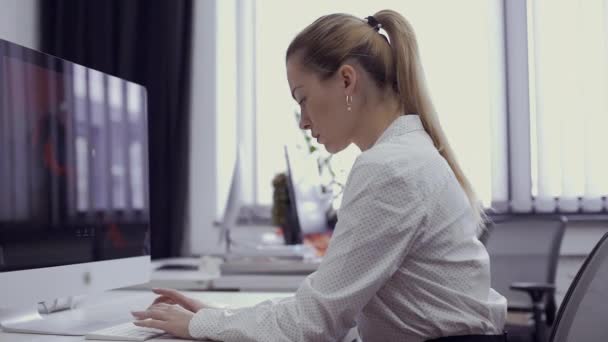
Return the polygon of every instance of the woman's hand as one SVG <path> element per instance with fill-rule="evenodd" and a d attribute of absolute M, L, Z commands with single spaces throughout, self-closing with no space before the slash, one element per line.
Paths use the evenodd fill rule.
<path fill-rule="evenodd" d="M 195 313 L 204 308 L 221 308 L 221 306 L 208 305 L 187 296 L 173 289 L 153 289 L 153 292 L 159 295 L 145 311 L 131 311 L 132 314 L 137 320 L 133 323 L 138 326 L 160 329 L 165 331 L 177 337 L 188 338 L 192 338 L 189 333 L 188 327 L 191 320 Z"/>
<path fill-rule="evenodd" d="M 188 297 L 177 291 L 172 289 L 164 289 L 160 288 L 158 289 L 153 289 L 153 292 L 159 295 L 153 302 L 149 309 L 156 304 L 164 303 L 165 304 L 178 305 L 191 312 L 195 313 L 204 308 L 215 308 L 210 305 L 206 305 L 199 301 L 195 299 Z"/>
<path fill-rule="evenodd" d="M 190 334 L 188 329 L 190 321 L 195 314 L 191 311 L 186 309 L 182 306 L 177 304 L 158 303 L 151 305 L 146 311 L 132 311 L 132 314 L 137 320 L 133 322 L 136 326 L 159 329 L 164 331 L 176 337 L 191 339 L 192 337 Z"/>

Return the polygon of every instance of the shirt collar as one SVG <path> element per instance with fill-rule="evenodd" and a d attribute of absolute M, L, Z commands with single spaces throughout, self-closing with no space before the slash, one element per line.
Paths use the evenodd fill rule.
<path fill-rule="evenodd" d="M 398 117 L 389 125 L 378 139 L 374 145 L 384 141 L 388 140 L 393 137 L 400 136 L 413 131 L 425 130 L 418 114 L 405 114 Z"/>

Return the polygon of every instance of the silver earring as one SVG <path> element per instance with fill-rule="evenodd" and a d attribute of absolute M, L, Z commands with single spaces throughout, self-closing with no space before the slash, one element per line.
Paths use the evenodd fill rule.
<path fill-rule="evenodd" d="M 352 96 L 348 95 L 347 94 L 346 99 L 347 111 L 352 111 Z"/>

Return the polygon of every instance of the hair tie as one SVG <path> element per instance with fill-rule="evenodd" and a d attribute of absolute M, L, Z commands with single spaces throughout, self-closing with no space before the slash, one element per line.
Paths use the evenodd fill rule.
<path fill-rule="evenodd" d="M 365 18 L 365 19 L 370 27 L 371 27 L 378 32 L 379 32 L 380 28 L 382 28 L 382 24 L 378 22 L 376 18 L 372 16 L 369 16 Z"/>
<path fill-rule="evenodd" d="M 371 27 L 383 37 L 387 42 L 390 46 L 390 40 L 387 32 L 382 28 L 382 24 L 374 17 L 373 16 L 369 16 L 365 18 L 365 19 L 368 25 Z"/>

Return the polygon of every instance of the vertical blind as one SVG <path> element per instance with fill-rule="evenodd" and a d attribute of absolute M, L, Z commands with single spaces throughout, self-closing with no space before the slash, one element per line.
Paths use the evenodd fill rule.
<path fill-rule="evenodd" d="M 608 160 L 605 149 L 605 137 L 608 126 L 608 46 L 607 14 L 608 8 L 606 0 L 528 0 L 528 35 L 530 92 L 531 190 L 534 210 L 540 212 L 599 212 L 606 209 L 606 196 L 608 192 Z"/>

